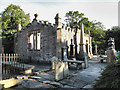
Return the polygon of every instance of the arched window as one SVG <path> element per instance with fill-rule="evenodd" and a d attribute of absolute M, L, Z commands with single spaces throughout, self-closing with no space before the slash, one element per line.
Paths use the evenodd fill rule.
<path fill-rule="evenodd" d="M 33 33 L 32 31 L 28 37 L 28 41 L 30 51 L 31 50 L 40 50 L 40 32 L 34 31 Z"/>

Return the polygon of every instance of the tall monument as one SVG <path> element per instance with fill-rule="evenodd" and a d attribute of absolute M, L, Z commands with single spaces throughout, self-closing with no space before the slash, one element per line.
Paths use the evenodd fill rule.
<path fill-rule="evenodd" d="M 81 24 L 81 29 L 80 42 L 80 47 L 79 56 L 81 61 L 82 59 L 85 63 L 85 68 L 89 67 L 88 66 L 88 58 L 85 47 L 84 32 L 84 27 L 82 22 Z"/>

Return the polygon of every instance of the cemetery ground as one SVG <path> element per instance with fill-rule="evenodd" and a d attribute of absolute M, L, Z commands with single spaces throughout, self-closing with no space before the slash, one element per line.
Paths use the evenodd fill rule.
<path fill-rule="evenodd" d="M 90 60 L 89 61 L 89 67 L 85 69 L 76 70 L 76 68 L 75 67 L 71 65 L 70 69 L 69 70 L 69 75 L 68 77 L 64 79 L 59 81 L 55 81 L 55 71 L 53 70 L 51 70 L 51 65 L 40 65 L 42 64 L 38 65 L 39 64 L 35 65 L 34 64 L 35 68 L 33 70 L 33 74 L 29 75 L 23 75 L 17 76 L 17 79 L 21 80 L 19 81 L 21 82 L 17 85 L 13 87 L 10 88 L 13 90 L 15 90 L 21 88 L 24 90 L 25 89 L 32 88 L 30 89 L 39 88 L 92 88 L 92 86 L 95 82 L 95 80 L 97 80 L 100 75 L 100 74 L 105 67 L 107 63 L 101 63 L 100 61 L 100 57 L 94 56 L 94 58 Z"/>

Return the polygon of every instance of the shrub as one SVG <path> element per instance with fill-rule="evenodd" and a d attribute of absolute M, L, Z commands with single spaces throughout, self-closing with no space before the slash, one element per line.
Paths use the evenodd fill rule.
<path fill-rule="evenodd" d="M 102 71 L 100 78 L 99 76 L 99 80 L 96 80 L 95 86 L 94 84 L 93 87 L 96 88 L 120 88 L 120 60 L 117 60 L 113 62 L 108 64 L 105 69 L 104 71 L 103 69 L 103 73 Z"/>

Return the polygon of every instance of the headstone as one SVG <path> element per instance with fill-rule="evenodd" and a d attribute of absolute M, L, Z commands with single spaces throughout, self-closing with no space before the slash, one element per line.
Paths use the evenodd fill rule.
<path fill-rule="evenodd" d="M 109 50 L 108 48 L 107 53 L 107 63 L 113 62 L 115 59 L 115 52 L 114 39 L 110 37 L 108 41 Z"/>
<path fill-rule="evenodd" d="M 64 61 L 61 61 L 57 62 L 55 70 L 55 80 L 58 81 L 62 79 L 67 77 L 69 75 L 68 62 Z"/>

